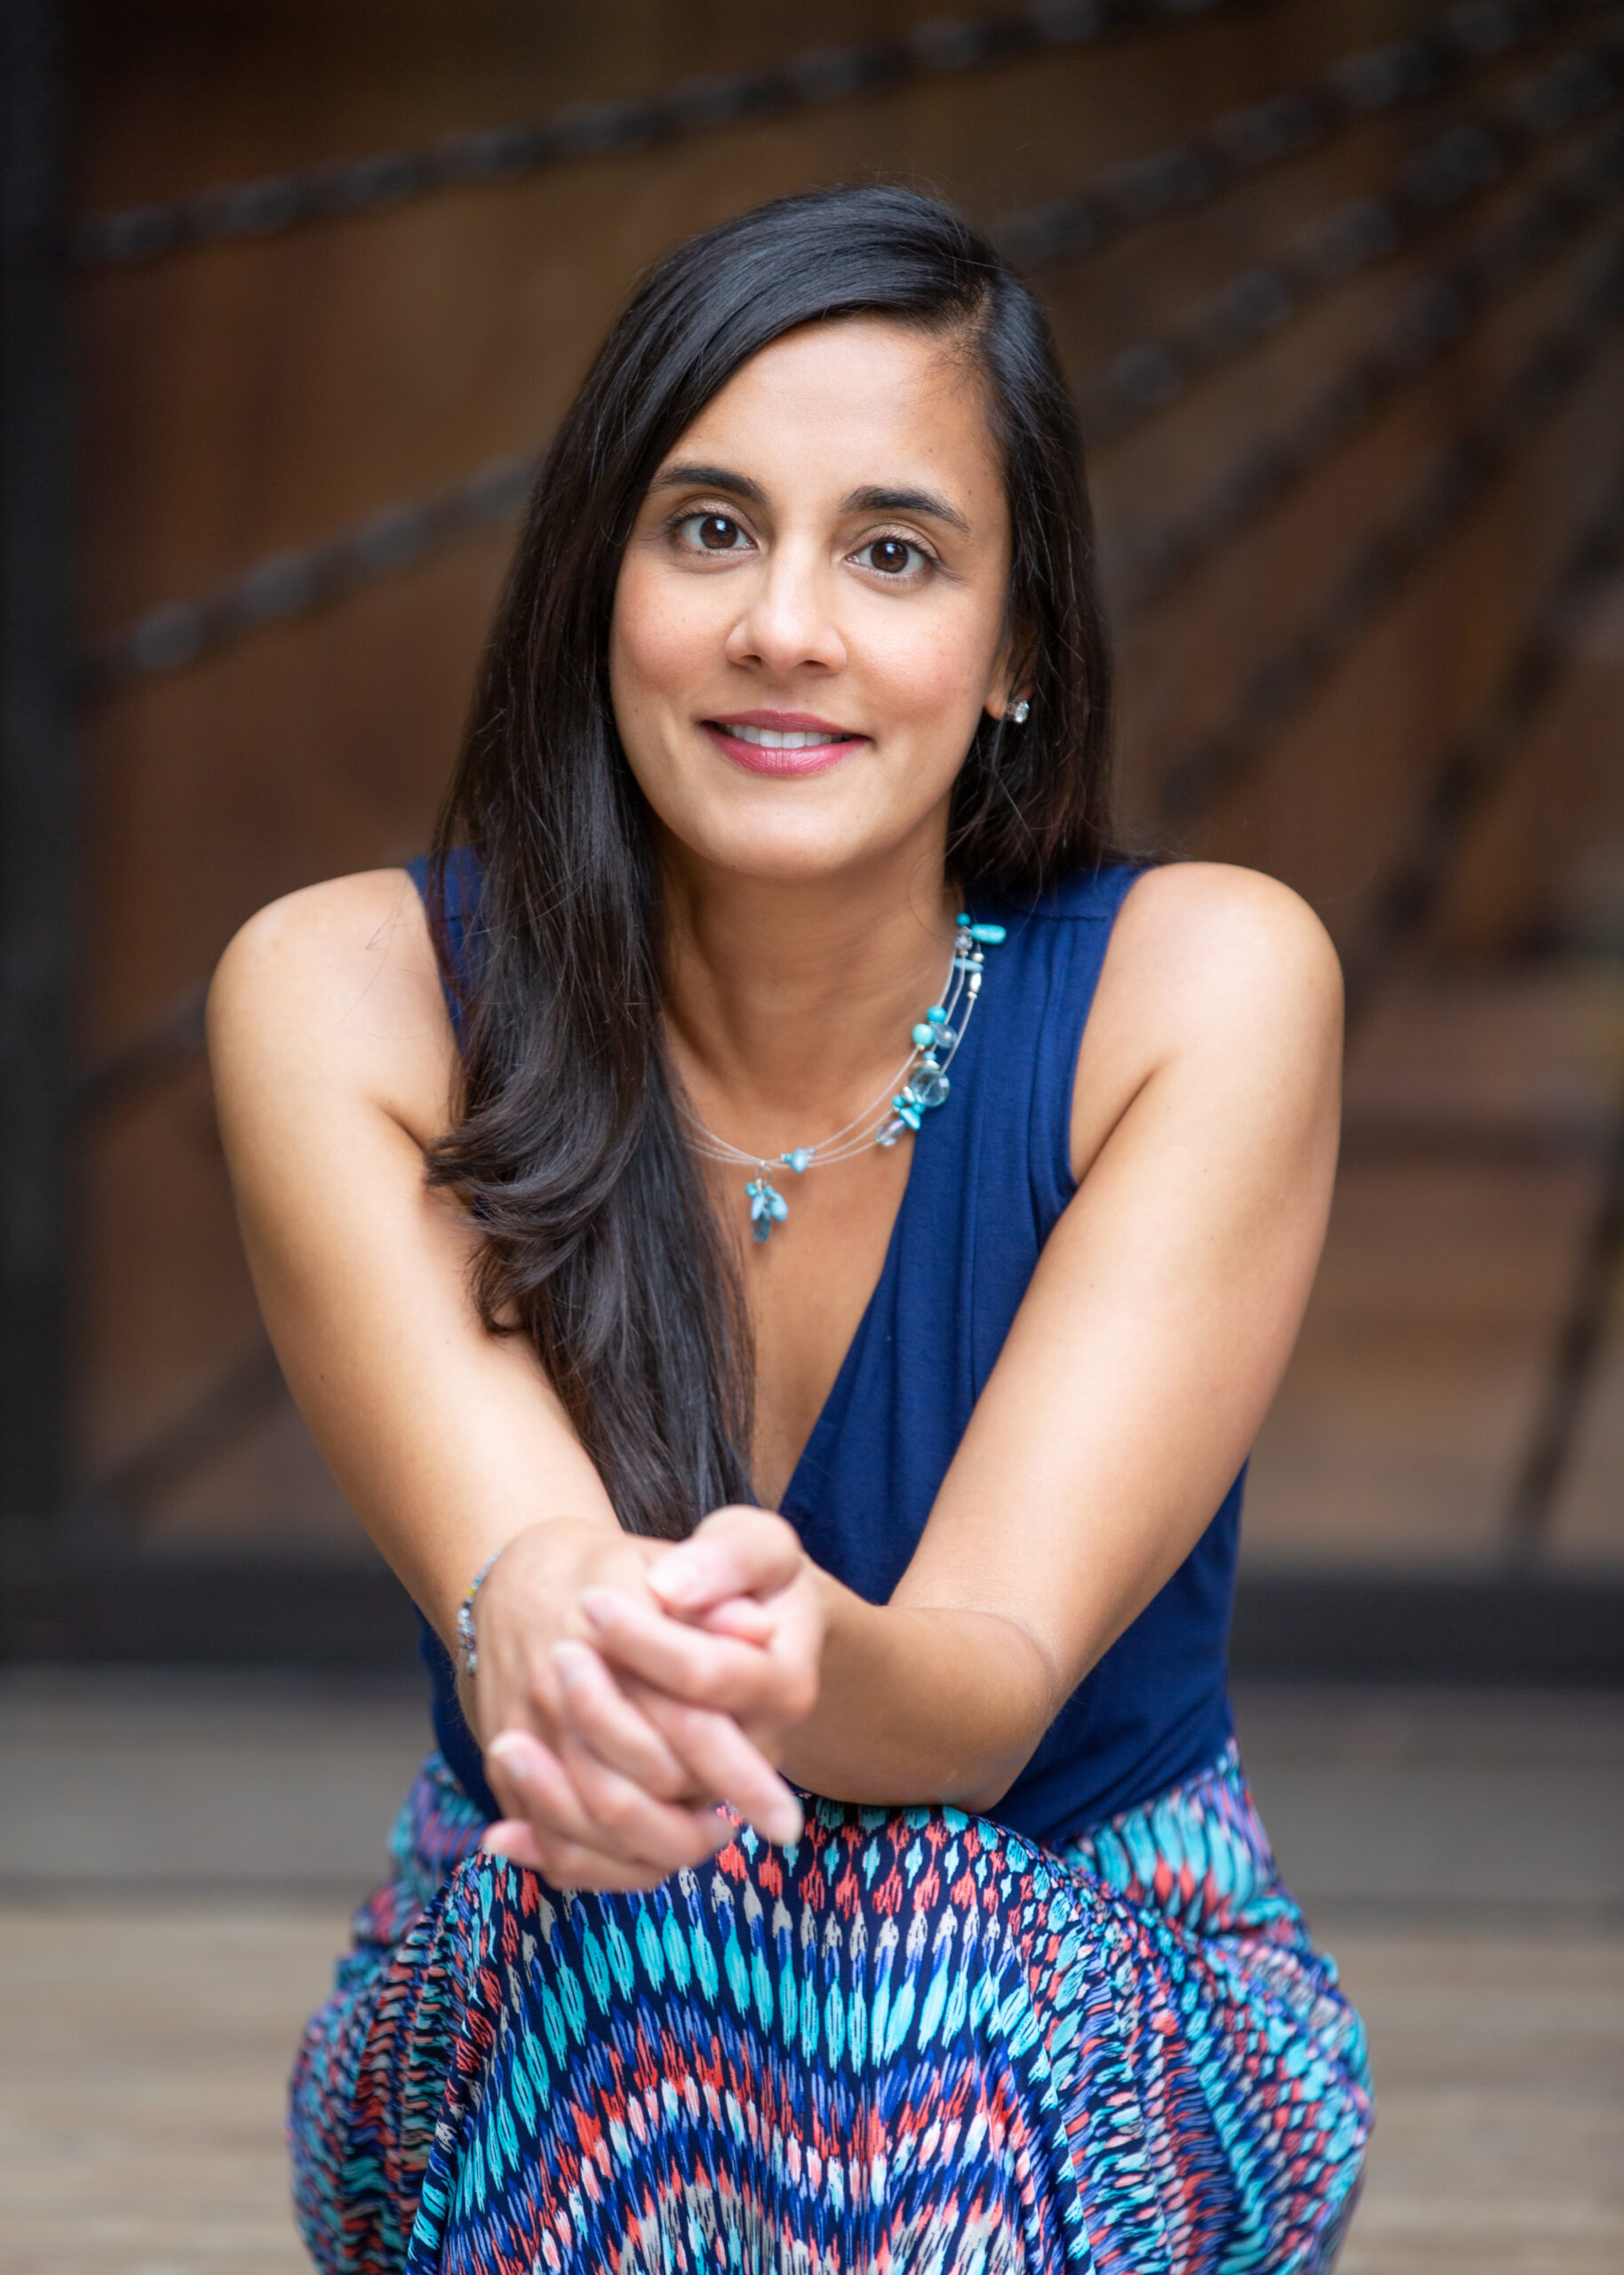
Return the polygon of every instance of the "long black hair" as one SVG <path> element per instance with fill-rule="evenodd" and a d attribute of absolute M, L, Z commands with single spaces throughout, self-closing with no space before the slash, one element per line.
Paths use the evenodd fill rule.
<path fill-rule="evenodd" d="M 463 1195 L 482 1231 L 474 1288 L 484 1322 L 529 1336 L 629 1531 L 677 1537 L 711 1507 L 751 1497 L 747 1452 L 753 1397 L 751 1342 L 739 1275 L 681 1130 L 662 1038 L 662 907 L 649 814 L 618 740 L 608 687 L 608 630 L 622 555 L 649 481 L 680 435 L 750 356 L 804 323 L 874 314 L 953 338 L 980 373 L 1003 463 L 1013 536 L 1007 616 L 1031 719 L 1019 729 L 983 717 L 954 786 L 947 858 L 959 883 L 1024 895 L 1108 853 L 1109 655 L 1093 581 L 1091 532 L 1076 425 L 1047 322 L 1029 290 L 984 240 L 944 204 L 898 187 L 869 187 L 793 196 L 741 215 L 676 248 L 645 274 L 600 352 L 540 470 L 490 638 L 436 842 L 441 863 L 469 847 L 482 878 L 478 922 L 461 958 L 449 956 L 443 905 L 435 914 L 442 967 L 464 1006 L 461 1121 L 430 1155 L 429 1179 Z"/>

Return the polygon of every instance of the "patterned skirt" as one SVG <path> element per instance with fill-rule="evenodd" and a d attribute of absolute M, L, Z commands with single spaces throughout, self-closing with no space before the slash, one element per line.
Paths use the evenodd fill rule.
<path fill-rule="evenodd" d="M 953 1808 L 861 1808 L 809 1798 L 803 1839 L 776 1849 L 743 1827 L 712 1863 L 641 1895 L 565 1893 L 477 1848 L 480 1820 L 438 1756 L 419 1775 L 394 1833 L 394 1877 L 362 1909 L 331 1998 L 309 2024 L 293 2078 L 291 2128 L 299 2223 L 323 2275 L 1187 2275 L 1328 2269 L 1352 2211 L 1372 2111 L 1363 2029 L 1280 1882 L 1232 1745 L 1209 1770 L 1055 1852 Z"/>

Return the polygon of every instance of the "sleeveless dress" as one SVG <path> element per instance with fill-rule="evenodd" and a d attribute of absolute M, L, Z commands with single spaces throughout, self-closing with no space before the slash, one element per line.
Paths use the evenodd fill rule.
<path fill-rule="evenodd" d="M 1355 2202 L 1373 2111 L 1363 2029 L 1277 1872 L 1233 1741 L 1224 1672 L 1243 1481 L 1238 1479 L 1182 1569 L 1084 1679 L 991 1819 L 947 1808 L 868 1808 L 807 1795 L 803 1838 L 774 1848 L 744 1825 L 711 1863 L 641 1895 L 564 1891 L 477 1846 L 495 1808 L 439 1641 L 424 1627 L 437 1742 L 395 1824 L 393 1876 L 361 1910 L 330 1999 L 308 2025 L 293 2077 L 290 2128 L 301 2231 L 323 2275 L 698 2275 L 711 2270 L 760 2275 L 1198 2275 L 1329 2268 Z M 1120 866 L 1075 879 L 1032 905 L 971 898 L 971 915 L 1003 924 L 944 1106 L 925 1119 L 880 1281 L 781 1505 L 815 1560 L 872 1601 L 885 1600 L 904 1568 L 1055 1222 L 1072 1194 L 1069 1126 L 1077 1056 L 1113 921 L 1138 871 Z M 469 857 L 453 856 L 443 875 L 444 919 L 458 963 L 476 961 L 478 876 Z"/>

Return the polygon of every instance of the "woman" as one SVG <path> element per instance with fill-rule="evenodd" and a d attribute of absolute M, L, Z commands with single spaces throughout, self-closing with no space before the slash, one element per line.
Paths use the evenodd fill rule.
<path fill-rule="evenodd" d="M 1353 2199 L 1369 2111 L 1360 2029 L 1274 1872 L 1231 1743 L 1223 1664 L 1244 1457 L 1284 1368 L 1323 1238 L 1337 1117 L 1338 973 L 1320 928 L 1288 891 L 1244 871 L 1113 861 L 1106 800 L 1107 673 L 1072 423 L 1046 324 L 1026 289 L 951 212 L 907 191 L 878 188 L 788 200 L 712 230 L 655 267 L 615 326 L 539 475 L 433 861 L 296 893 L 252 921 L 224 959 L 211 1008 L 220 1107 L 257 1285 L 291 1384 L 347 1496 L 424 1612 L 439 1742 L 396 1828 L 396 1875 L 370 1904 L 295 2072 L 292 2131 L 303 2231 L 322 2269 L 1178 2270 L 1328 2266 Z"/>

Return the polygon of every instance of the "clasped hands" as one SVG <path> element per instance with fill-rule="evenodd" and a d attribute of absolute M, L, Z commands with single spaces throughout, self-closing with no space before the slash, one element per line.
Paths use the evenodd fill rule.
<path fill-rule="evenodd" d="M 801 1832 L 800 1803 L 775 1768 L 788 1734 L 815 1706 L 825 1616 L 809 1561 L 785 1520 L 762 1509 L 730 1506 L 711 1514 L 686 1541 L 668 1544 L 550 1523 L 515 1537 L 493 1566 L 474 1602 L 478 1656 L 472 1718 L 484 1742 L 486 1773 L 506 1816 L 484 1832 L 482 1846 L 539 1872 L 558 1888 L 647 1890 L 679 1869 L 702 1864 L 736 1834 L 717 1805 L 725 1800 L 773 1843 L 792 1841 Z"/>

